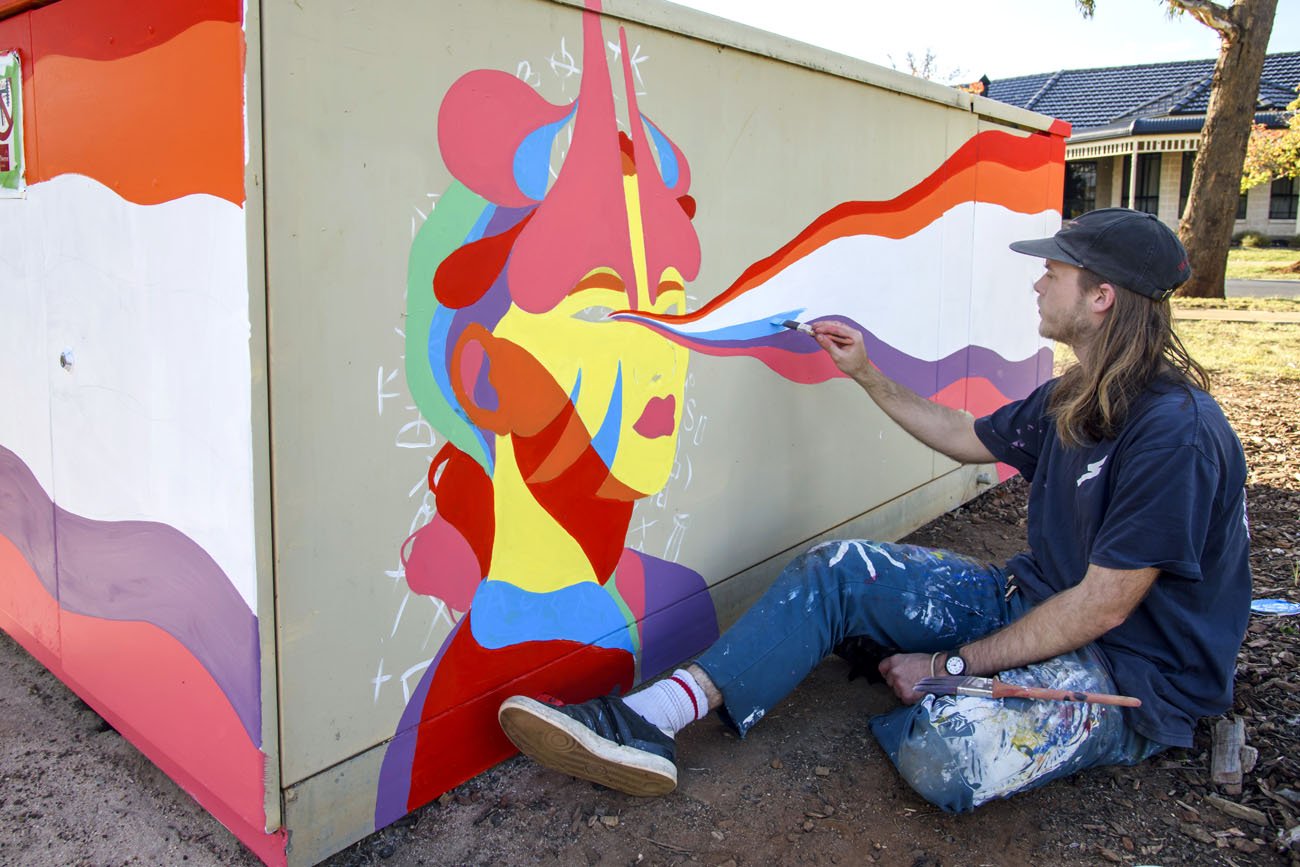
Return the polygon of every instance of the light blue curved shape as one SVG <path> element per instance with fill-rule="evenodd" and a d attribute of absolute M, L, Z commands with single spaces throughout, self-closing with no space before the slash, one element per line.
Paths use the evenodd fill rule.
<path fill-rule="evenodd" d="M 581 367 L 577 372 L 574 384 L 569 395 L 569 399 L 572 406 L 576 407 L 578 403 L 582 374 Z"/>
<path fill-rule="evenodd" d="M 494 467 L 493 453 L 481 431 L 470 419 L 453 391 L 446 362 L 447 352 L 446 338 L 457 310 L 439 306 L 434 313 L 430 326 L 427 350 L 430 371 L 439 391 L 450 409 L 465 422 L 467 432 L 481 448 L 481 452 L 475 455 L 490 476 Z"/>
<path fill-rule="evenodd" d="M 512 167 L 515 182 L 520 191 L 535 201 L 540 201 L 545 197 L 549 172 L 551 152 L 554 140 L 559 131 L 573 116 L 577 103 L 576 99 L 569 112 L 562 118 L 552 123 L 541 126 L 525 136 L 516 150 Z"/>
<path fill-rule="evenodd" d="M 606 588 L 594 582 L 586 581 L 548 592 L 531 592 L 504 581 L 487 579 L 480 584 L 472 603 L 470 623 L 474 639 L 484 648 L 497 649 L 530 641 L 563 640 L 635 652 L 625 613 Z"/>
<path fill-rule="evenodd" d="M 497 206 L 494 204 L 488 203 L 463 242 L 461 246 L 474 242 L 482 238 L 492 218 L 496 214 Z"/>
<path fill-rule="evenodd" d="M 680 171 L 675 151 L 667 137 L 642 113 L 640 118 L 653 141 L 659 156 L 660 172 L 666 186 L 671 188 L 677 185 Z"/>
<path fill-rule="evenodd" d="M 453 182 L 438 199 L 436 208 L 419 228 L 412 242 L 408 260 L 406 314 L 404 334 L 406 381 L 422 416 L 438 433 L 490 471 L 491 466 L 490 451 L 456 403 L 446 381 L 444 348 L 452 312 L 447 312 L 434 323 L 441 306 L 431 290 L 436 271 L 443 261 L 465 242 L 476 226 L 484 225 L 484 212 L 491 204 L 458 182 Z M 437 371 L 442 371 L 442 384 L 437 381 Z"/>
<path fill-rule="evenodd" d="M 739 341 L 768 337 L 785 330 L 779 323 L 784 320 L 797 320 L 803 314 L 805 307 L 767 315 L 762 318 L 707 331 L 686 331 L 675 327 L 672 323 L 649 318 L 633 313 L 616 313 L 610 318 L 635 320 L 644 324 L 702 340 Z"/>
<path fill-rule="evenodd" d="M 616 378 L 606 413 L 599 430 L 592 439 L 592 446 L 608 469 L 612 466 L 618 446 L 621 428 L 622 404 L 622 378 L 620 361 L 616 373 Z"/>

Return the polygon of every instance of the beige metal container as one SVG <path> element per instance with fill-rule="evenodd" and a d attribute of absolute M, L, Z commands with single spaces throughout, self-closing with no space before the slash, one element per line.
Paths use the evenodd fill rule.
<path fill-rule="evenodd" d="M 347 4 L 64 0 L 0 5 L 0 53 L 14 52 L 22 71 L 23 186 L 0 202 L 0 390 L 15 410 L 0 416 L 0 623 L 269 863 L 314 863 L 509 755 L 494 714 L 503 695 L 540 691 L 574 700 L 648 679 L 706 646 L 802 547 L 834 537 L 896 538 L 996 482 L 997 467 L 959 467 L 901 433 L 785 319 L 840 318 L 865 332 L 876 363 L 929 397 L 979 413 L 1027 393 L 1051 371 L 1028 287 L 1037 265 L 1005 250 L 1008 239 L 1048 234 L 1058 225 L 1064 129 L 1043 117 L 661 2 L 548 0 Z"/>

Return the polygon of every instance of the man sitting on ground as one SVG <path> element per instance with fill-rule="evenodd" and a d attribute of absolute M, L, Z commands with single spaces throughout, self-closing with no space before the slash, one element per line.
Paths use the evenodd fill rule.
<path fill-rule="evenodd" d="M 1079 362 L 1026 397 L 979 419 L 928 401 L 888 379 L 869 363 L 860 332 L 830 321 L 815 324 L 815 337 L 841 370 L 856 380 L 890 417 L 920 441 L 962 463 L 1007 462 L 1029 481 L 1028 550 L 1000 567 L 944 551 L 865 541 L 827 542 L 794 559 L 754 607 L 692 664 L 629 696 L 558 707 L 516 695 L 498 711 L 503 730 L 522 751 L 549 767 L 637 795 L 665 794 L 676 786 L 675 733 L 714 708 L 742 736 L 845 639 L 859 637 L 891 651 L 878 668 L 903 705 L 870 721 L 873 731 L 902 776 L 923 797 L 947 811 L 964 811 L 1090 767 L 1138 762 L 1170 746 L 1190 747 L 1196 719 L 1230 708 L 1235 659 L 1247 625 L 1251 589 L 1244 493 L 1246 470 L 1241 444 L 1207 390 L 1208 378 L 1173 333 L 1168 297 L 1190 275 L 1185 251 L 1175 235 L 1151 215 L 1118 208 L 1088 212 L 1048 238 L 1013 243 L 1012 250 L 1046 259 L 1045 272 L 1035 283 L 1042 335 L 1070 346 Z M 995 675 L 1012 684 L 1136 696 L 1142 707 L 919 694 L 913 688 L 924 677 L 943 674 Z"/>

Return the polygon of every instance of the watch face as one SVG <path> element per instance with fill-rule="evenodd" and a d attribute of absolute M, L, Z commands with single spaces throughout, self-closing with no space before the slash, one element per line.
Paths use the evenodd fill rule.
<path fill-rule="evenodd" d="M 948 657 L 945 663 L 945 669 L 951 675 L 959 675 L 964 674 L 966 667 L 965 659 L 958 655 L 953 655 Z"/>

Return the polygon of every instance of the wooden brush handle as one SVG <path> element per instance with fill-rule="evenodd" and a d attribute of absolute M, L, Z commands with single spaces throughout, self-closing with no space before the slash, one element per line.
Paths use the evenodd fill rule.
<path fill-rule="evenodd" d="M 1026 687 L 1003 683 L 999 680 L 993 679 L 992 696 L 996 698 L 1014 697 L 1019 698 L 1077 702 L 1136 707 L 1141 706 L 1141 701 L 1134 697 L 1120 695 L 1102 694 L 1033 687 Z"/>

